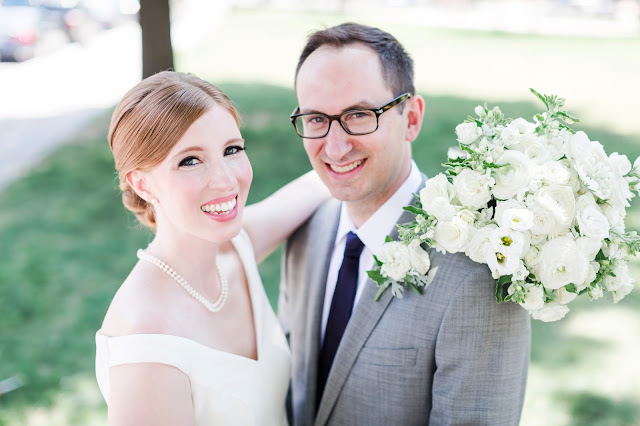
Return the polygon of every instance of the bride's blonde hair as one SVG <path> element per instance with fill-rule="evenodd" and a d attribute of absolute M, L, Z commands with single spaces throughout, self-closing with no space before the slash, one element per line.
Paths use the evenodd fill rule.
<path fill-rule="evenodd" d="M 113 113 L 108 134 L 108 140 L 115 162 L 115 167 L 119 175 L 119 186 L 122 192 L 122 200 L 125 207 L 134 213 L 142 224 L 152 228 L 156 226 L 155 214 L 152 204 L 138 196 L 126 179 L 128 173 L 136 169 L 147 170 L 162 162 L 191 125 L 201 116 L 215 105 L 221 106 L 231 113 L 238 125 L 238 114 L 227 96 L 215 86 L 191 74 L 168 71 L 164 71 L 147 78 L 135 86 L 125 94 Z"/>

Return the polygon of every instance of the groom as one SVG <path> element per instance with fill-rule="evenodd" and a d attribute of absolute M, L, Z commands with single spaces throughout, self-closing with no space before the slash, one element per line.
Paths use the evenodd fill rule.
<path fill-rule="evenodd" d="M 374 298 L 378 289 L 365 273 L 374 267 L 372 255 L 379 252 L 387 234 L 397 236 L 395 224 L 413 220 L 403 209 L 424 184 L 425 179 L 411 158 L 411 145 L 421 129 L 425 100 L 414 92 L 412 61 L 394 36 L 375 28 L 349 23 L 312 33 L 297 65 L 295 87 L 299 106 L 291 116 L 312 165 L 337 200 L 326 203 L 288 240 L 283 259 L 279 314 L 289 337 L 292 353 L 291 415 L 294 425 L 518 425 L 523 402 L 530 349 L 530 324 L 527 312 L 514 303 L 496 303 L 494 296 L 494 281 L 487 266 L 475 263 L 462 254 L 431 253 L 433 280 L 420 296 L 409 289 L 400 300 L 387 291 L 377 303 Z"/>

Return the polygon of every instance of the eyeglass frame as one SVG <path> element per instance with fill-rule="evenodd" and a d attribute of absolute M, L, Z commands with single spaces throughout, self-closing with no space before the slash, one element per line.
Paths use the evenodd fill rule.
<path fill-rule="evenodd" d="M 410 92 L 405 92 L 392 100 L 388 103 L 380 107 L 371 109 L 365 108 L 350 110 L 345 111 L 338 115 L 329 115 L 321 112 L 303 113 L 299 113 L 300 109 L 299 106 L 295 108 L 290 117 L 291 122 L 298 136 L 304 139 L 318 139 L 326 137 L 329 133 L 332 122 L 337 121 L 346 133 L 353 136 L 359 136 L 374 133 L 379 127 L 379 119 L 380 115 L 406 100 L 410 99 L 413 94 Z M 354 133 L 348 130 L 340 118 L 346 114 L 355 112 L 357 111 L 369 111 L 374 113 L 376 117 L 376 127 L 372 131 L 364 133 Z M 298 117 L 307 116 L 310 115 L 320 115 L 326 117 L 329 121 L 326 133 L 321 136 L 315 136 L 311 137 L 301 135 L 298 130 L 295 122 Z"/>

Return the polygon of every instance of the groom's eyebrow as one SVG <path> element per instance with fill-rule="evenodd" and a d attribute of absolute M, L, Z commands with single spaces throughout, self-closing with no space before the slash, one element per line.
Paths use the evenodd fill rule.
<path fill-rule="evenodd" d="M 338 115 L 348 111 L 354 110 L 365 109 L 371 109 L 376 107 L 370 103 L 365 101 L 361 101 L 361 102 L 351 105 L 342 110 Z M 325 112 L 312 109 L 304 108 L 300 108 L 300 113 L 305 114 L 321 113 L 323 114 L 332 115 Z"/>

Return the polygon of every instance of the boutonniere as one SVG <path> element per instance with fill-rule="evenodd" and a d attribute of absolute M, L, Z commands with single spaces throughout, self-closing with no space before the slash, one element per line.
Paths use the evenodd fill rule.
<path fill-rule="evenodd" d="M 378 256 L 374 255 L 377 266 L 374 270 L 367 271 L 368 276 L 378 285 L 379 289 L 375 297 L 375 301 L 379 300 L 382 295 L 387 289 L 391 288 L 392 295 L 398 298 L 402 298 L 404 289 L 408 285 L 420 295 L 432 280 L 436 270 L 430 270 L 431 264 L 429 252 L 424 247 L 419 238 L 414 238 L 409 241 L 395 241 L 388 235 Z M 415 213 L 422 210 L 413 206 L 406 206 L 404 209 Z M 402 233 L 413 224 L 397 225 Z"/>

